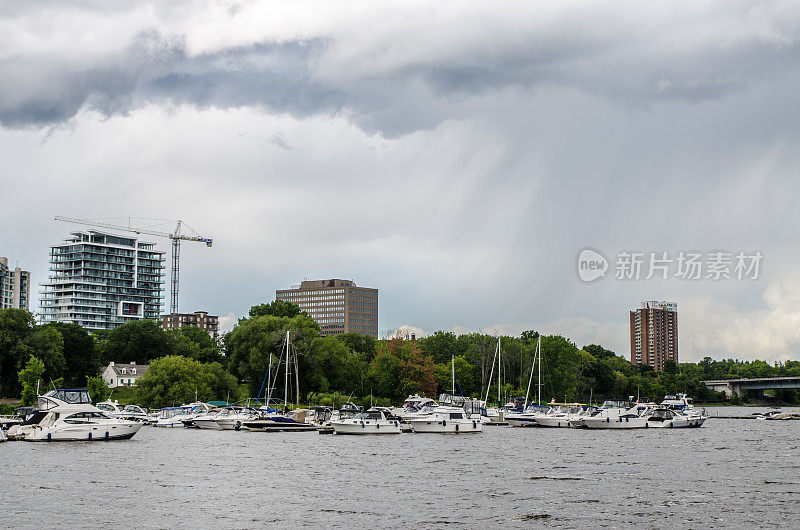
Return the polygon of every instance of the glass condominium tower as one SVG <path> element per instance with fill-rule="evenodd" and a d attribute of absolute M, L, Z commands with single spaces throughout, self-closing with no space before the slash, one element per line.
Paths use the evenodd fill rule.
<path fill-rule="evenodd" d="M 113 329 L 125 323 L 140 319 L 160 319 L 164 293 L 163 286 L 164 252 L 156 250 L 154 243 L 140 241 L 134 238 L 90 230 L 72 233 L 63 244 L 52 246 L 50 250 L 50 273 L 48 282 L 43 284 L 41 304 L 43 322 L 61 322 L 76 323 L 91 331 Z"/>

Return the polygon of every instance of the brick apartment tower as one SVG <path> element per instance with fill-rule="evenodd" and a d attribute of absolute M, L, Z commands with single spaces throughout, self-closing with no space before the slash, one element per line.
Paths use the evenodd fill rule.
<path fill-rule="evenodd" d="M 339 279 L 325 279 L 327 280 L 303 281 L 300 286 L 295 286 L 290 289 L 276 291 L 276 299 L 294 303 L 311 316 L 320 326 L 320 334 L 324 336 L 353 332 L 378 337 L 378 290 L 373 288 L 359 287 L 352 281 Z"/>
<path fill-rule="evenodd" d="M 183 313 L 164 315 L 162 317 L 162 328 L 166 330 L 179 329 L 186 327 L 197 327 L 208 333 L 212 339 L 217 340 L 219 332 L 219 316 L 211 315 L 204 311 L 196 311 L 193 313 Z"/>
<path fill-rule="evenodd" d="M 657 371 L 663 371 L 664 365 L 667 360 L 672 360 L 678 364 L 678 335 L 677 304 L 673 302 L 644 301 L 639 309 L 630 312 L 630 326 L 631 360 L 633 364 L 646 364 L 651 366 Z"/>

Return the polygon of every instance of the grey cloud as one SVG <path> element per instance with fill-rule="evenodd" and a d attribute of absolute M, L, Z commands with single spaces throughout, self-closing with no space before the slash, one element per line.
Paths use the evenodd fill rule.
<path fill-rule="evenodd" d="M 0 71 L 6 74 L 0 82 L 0 123 L 9 127 L 44 126 L 68 120 L 85 107 L 110 116 L 125 113 L 147 103 L 158 102 L 184 103 L 202 107 L 262 106 L 278 112 L 287 112 L 299 117 L 342 108 L 343 98 L 339 92 L 311 78 L 307 71 L 307 63 L 325 46 L 323 41 L 265 43 L 192 57 L 187 54 L 183 39 L 165 37 L 155 32 L 141 33 L 123 53 L 98 65 L 47 64 L 39 66 L 48 70 L 46 76 L 33 77 L 26 75 L 27 66 L 13 60 L 0 61 Z"/>
<path fill-rule="evenodd" d="M 123 114 L 151 102 L 226 108 L 254 106 L 299 117 L 346 112 L 365 130 L 394 134 L 433 127 L 445 119 L 459 116 L 453 103 L 489 92 L 514 89 L 568 88 L 605 97 L 625 106 L 642 107 L 654 102 L 678 100 L 696 103 L 723 98 L 734 92 L 746 90 L 753 84 L 784 79 L 792 75 L 800 50 L 790 23 L 773 22 L 772 33 L 762 37 L 745 36 L 712 46 L 700 39 L 678 51 L 671 50 L 672 33 L 681 30 L 681 17 L 648 33 L 634 31 L 594 33 L 567 26 L 528 34 L 517 42 L 505 42 L 503 34 L 484 48 L 464 35 L 464 49 L 424 58 L 411 55 L 384 69 L 379 51 L 365 50 L 359 61 L 375 64 L 374 72 L 367 68 L 354 69 L 334 53 L 346 43 L 347 37 L 320 36 L 312 39 L 254 43 L 190 56 L 183 36 L 168 36 L 155 31 L 141 32 L 124 51 L 87 64 L 55 58 L 9 53 L 0 63 L 0 124 L 9 127 L 39 127 L 66 121 L 84 109 L 92 109 L 109 116 Z"/>

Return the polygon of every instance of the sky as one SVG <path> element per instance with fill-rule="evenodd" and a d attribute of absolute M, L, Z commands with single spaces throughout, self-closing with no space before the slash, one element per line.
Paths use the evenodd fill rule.
<path fill-rule="evenodd" d="M 341 278 L 380 290 L 380 331 L 517 333 L 530 329 L 567 336 L 579 346 L 595 343 L 629 356 L 628 314 L 645 300 L 666 300 L 678 303 L 680 360 L 693 362 L 704 357 L 777 360 L 800 359 L 800 249 L 797 244 L 800 149 L 800 4 L 791 1 L 517 2 L 460 1 L 74 2 L 3 2 L 0 29 L 0 254 L 31 272 L 36 285 L 46 280 L 48 248 L 79 227 L 52 220 L 55 215 L 121 222 L 136 216 L 138 225 L 171 230 L 153 219 L 182 219 L 199 234 L 215 238 L 213 248 L 187 242 L 182 246 L 181 311 L 205 310 L 220 315 L 227 329 L 254 304 L 273 300 L 276 291 L 308 279 Z M 724 264 L 731 278 L 709 276 L 713 254 L 759 256 L 758 268 L 737 279 L 735 261 Z M 587 283 L 580 278 L 578 256 L 589 248 L 608 260 L 606 274 Z M 696 252 L 705 268 L 697 279 L 679 276 L 677 256 Z M 652 255 L 673 260 L 667 275 L 647 278 Z M 640 276 L 624 269 L 625 254 L 642 257 Z"/>

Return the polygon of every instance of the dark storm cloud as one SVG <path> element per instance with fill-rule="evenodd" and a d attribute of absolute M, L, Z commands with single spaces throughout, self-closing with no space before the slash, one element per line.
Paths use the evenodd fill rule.
<path fill-rule="evenodd" d="M 598 20 L 573 22 L 569 17 L 557 18 L 552 27 L 536 27 L 508 36 L 490 26 L 476 30 L 474 34 L 442 25 L 441 32 L 464 44 L 426 54 L 415 51 L 386 58 L 385 43 L 367 38 L 363 49 L 350 42 L 352 35 L 319 31 L 316 37 L 255 41 L 233 46 L 220 45 L 203 53 L 189 54 L 184 33 L 167 34 L 154 30 L 141 31 L 123 48 L 87 58 L 11 48 L 0 58 L 0 123 L 7 127 L 39 127 L 67 121 L 83 109 L 92 109 L 109 116 L 123 114 L 145 105 L 169 103 L 222 108 L 253 106 L 298 117 L 344 111 L 361 127 L 393 134 L 432 127 L 453 115 L 449 100 L 480 96 L 488 92 L 509 89 L 569 88 L 610 99 L 625 106 L 642 107 L 658 101 L 684 101 L 696 103 L 723 98 L 758 83 L 775 82 L 793 75 L 800 54 L 794 20 L 777 9 L 757 14 L 737 3 L 729 11 L 671 14 L 648 28 L 615 19 L 612 12 L 598 14 Z M 759 28 L 744 33 L 734 25 L 737 17 L 752 17 Z M 363 33 L 369 37 L 374 31 L 365 26 Z"/>
<path fill-rule="evenodd" d="M 108 116 L 126 113 L 147 103 L 163 103 L 188 104 L 200 107 L 214 107 L 262 106 L 270 110 L 301 116 L 333 111 L 343 106 L 344 98 L 340 91 L 309 77 L 307 66 L 309 61 L 324 48 L 324 42 L 320 40 L 257 44 L 252 46 L 231 48 L 216 53 L 188 56 L 183 38 L 166 38 L 154 31 L 138 35 L 124 52 L 97 65 L 42 64 L 43 74 L 30 76 L 29 66 L 13 60 L 0 61 L 0 72 L 4 72 L 0 100 L 0 123 L 11 127 L 44 126 L 68 120 L 84 108 L 96 110 Z"/>

